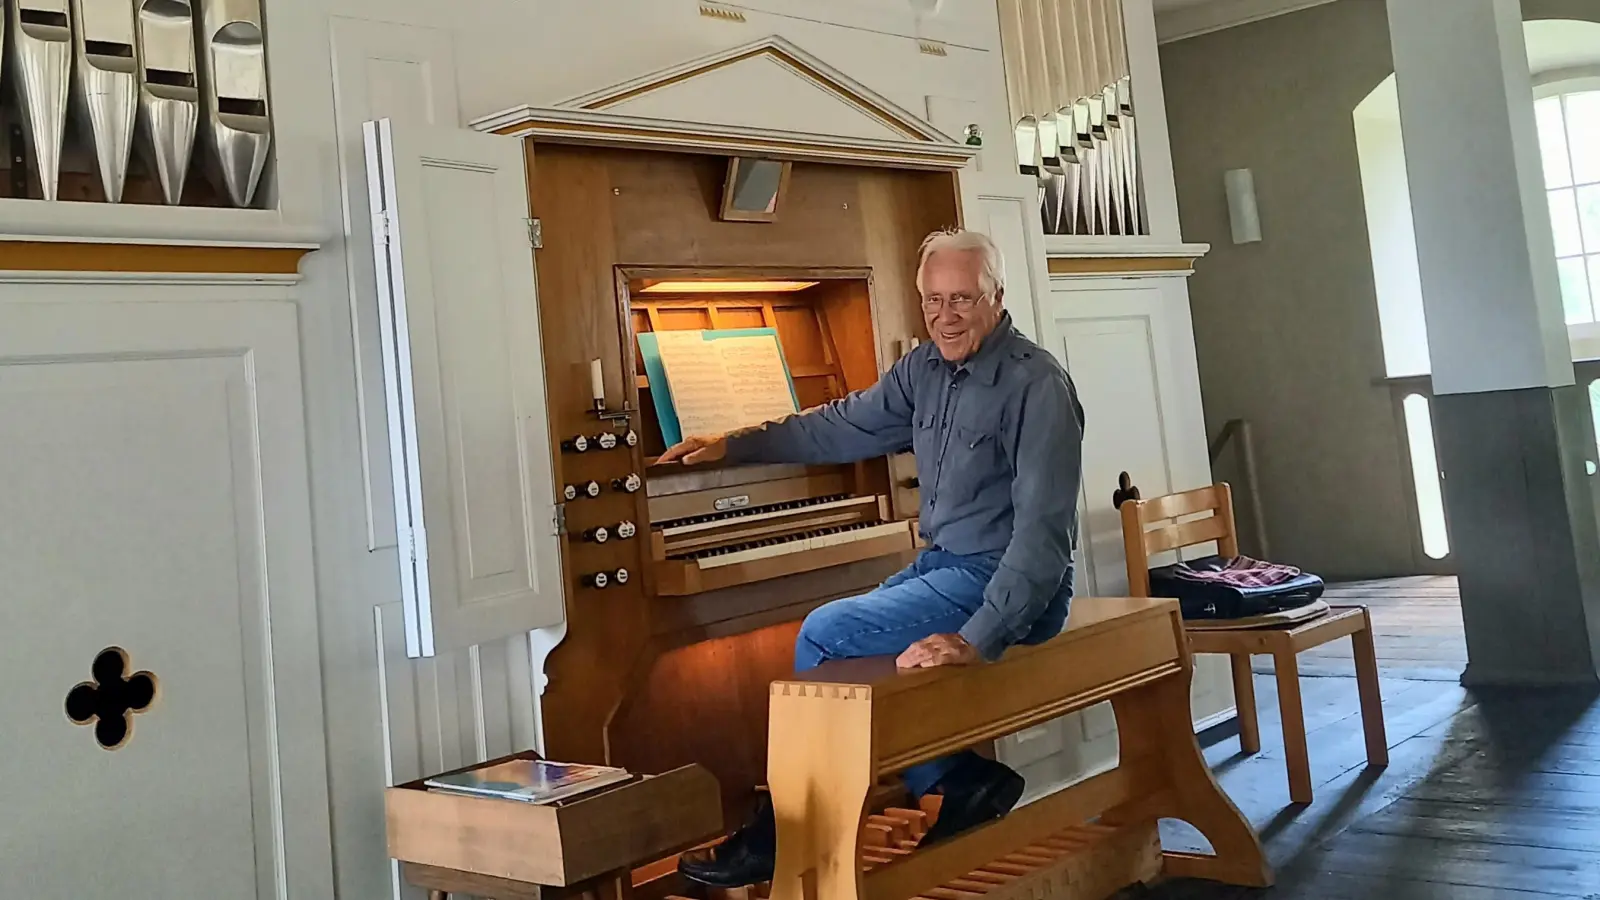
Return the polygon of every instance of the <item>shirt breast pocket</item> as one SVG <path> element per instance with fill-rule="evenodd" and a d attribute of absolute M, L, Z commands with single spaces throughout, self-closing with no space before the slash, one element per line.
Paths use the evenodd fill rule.
<path fill-rule="evenodd" d="M 1000 445 L 998 417 L 954 422 L 945 463 L 952 485 L 956 486 L 954 493 L 962 499 L 971 499 L 1009 482 L 1010 474 Z"/>
<path fill-rule="evenodd" d="M 938 451 L 937 443 L 937 417 L 933 412 L 918 414 L 914 420 L 912 440 L 912 450 L 919 460 L 932 459 Z"/>

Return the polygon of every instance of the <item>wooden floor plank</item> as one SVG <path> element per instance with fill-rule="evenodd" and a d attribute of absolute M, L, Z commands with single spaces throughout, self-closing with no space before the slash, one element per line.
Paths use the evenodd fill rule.
<path fill-rule="evenodd" d="M 1329 587 L 1329 601 L 1365 603 L 1373 616 L 1391 761 L 1385 770 L 1367 770 L 1347 640 L 1300 656 L 1316 802 L 1306 807 L 1289 806 L 1271 660 L 1259 657 L 1254 667 L 1263 746 L 1259 755 L 1244 757 L 1231 739 L 1209 747 L 1205 754 L 1224 788 L 1258 829 L 1278 875 L 1278 886 L 1261 892 L 1195 882 L 1173 882 L 1137 896 L 1169 900 L 1530 900 L 1561 897 L 1600 900 L 1600 695 L 1593 691 L 1465 690 L 1457 680 L 1467 657 L 1454 578 L 1418 578 Z M 1163 844 L 1170 849 L 1200 849 L 1191 830 L 1163 822 Z"/>
<path fill-rule="evenodd" d="M 1383 874 L 1370 875 L 1332 872 L 1307 871 L 1282 873 L 1275 888 L 1261 892 L 1245 892 L 1235 888 L 1197 883 L 1187 883 L 1166 888 L 1157 895 L 1163 900 L 1240 900 L 1260 898 L 1292 898 L 1308 900 L 1548 900 L 1579 895 L 1507 890 L 1405 879 Z M 1137 900 L 1138 895 L 1129 894 L 1126 900 Z"/>
<path fill-rule="evenodd" d="M 1318 870 L 1464 886 L 1549 893 L 1581 897 L 1600 892 L 1600 852 L 1485 843 L 1476 844 L 1414 836 L 1364 833 L 1349 831 L 1316 859 Z"/>
<path fill-rule="evenodd" d="M 1377 814 L 1353 824 L 1349 831 L 1481 843 L 1490 843 L 1585 852 L 1600 850 L 1600 818 L 1581 811 L 1450 801 L 1403 799 Z"/>

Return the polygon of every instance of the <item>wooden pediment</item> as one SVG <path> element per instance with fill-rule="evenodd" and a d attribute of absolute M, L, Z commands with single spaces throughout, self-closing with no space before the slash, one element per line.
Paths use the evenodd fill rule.
<path fill-rule="evenodd" d="M 778 158 L 872 164 L 931 169 L 960 169 L 979 149 L 956 140 L 782 37 L 771 36 L 548 107 L 522 106 L 472 122 L 478 130 L 558 142 L 650 147 Z"/>

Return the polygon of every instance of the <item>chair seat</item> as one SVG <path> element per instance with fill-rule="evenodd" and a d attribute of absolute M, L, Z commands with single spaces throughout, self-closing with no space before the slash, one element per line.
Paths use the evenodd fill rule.
<path fill-rule="evenodd" d="M 1327 602 L 1320 599 L 1305 605 L 1255 616 L 1249 616 L 1237 619 L 1199 619 L 1185 620 L 1185 629 L 1191 631 L 1214 631 L 1238 629 L 1291 628 L 1327 614 L 1331 608 Z"/>

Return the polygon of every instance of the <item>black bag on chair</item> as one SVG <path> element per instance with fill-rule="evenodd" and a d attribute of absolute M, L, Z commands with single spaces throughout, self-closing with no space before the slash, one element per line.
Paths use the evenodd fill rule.
<path fill-rule="evenodd" d="M 1324 581 L 1316 575 L 1301 572 L 1274 584 L 1250 585 L 1248 577 L 1230 581 L 1219 576 L 1239 563 L 1217 556 L 1150 569 L 1150 592 L 1152 596 L 1178 599 L 1184 619 L 1235 619 L 1259 616 L 1306 606 L 1320 599 L 1325 589 Z"/>

